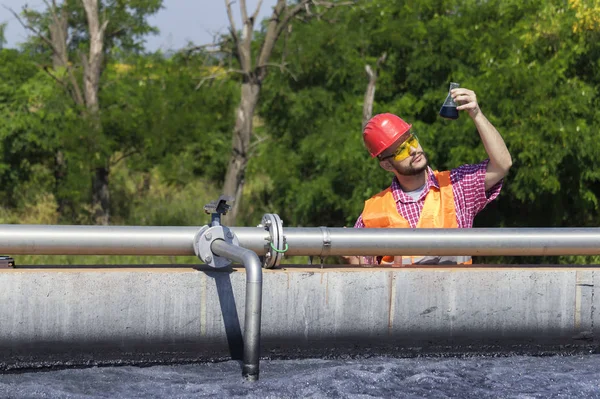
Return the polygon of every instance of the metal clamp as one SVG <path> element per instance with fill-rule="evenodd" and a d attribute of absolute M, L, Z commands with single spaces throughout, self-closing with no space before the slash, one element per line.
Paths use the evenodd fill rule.
<path fill-rule="evenodd" d="M 320 229 L 323 235 L 323 245 L 320 256 L 321 266 L 322 269 L 324 266 L 324 259 L 329 255 L 331 248 L 331 239 L 330 232 L 328 228 L 324 226 L 320 226 Z"/>
<path fill-rule="evenodd" d="M 278 267 L 284 255 L 284 253 L 287 249 L 287 245 L 285 237 L 283 234 L 283 222 L 277 214 L 264 214 L 261 223 L 258 227 L 262 227 L 270 233 L 270 240 L 265 246 L 267 251 L 264 257 L 261 257 L 264 268 L 271 268 Z"/>
<path fill-rule="evenodd" d="M 331 249 L 331 238 L 329 229 L 327 227 L 321 226 L 320 229 L 323 235 L 323 245 L 322 250 L 320 256 L 323 258 L 328 256 Z"/>
<path fill-rule="evenodd" d="M 0 256 L 0 268 L 14 268 L 15 266 L 15 262 L 13 258 L 9 256 L 3 255 L 4 256 Z"/>
<path fill-rule="evenodd" d="M 211 246 L 214 241 L 219 239 L 233 245 L 239 246 L 239 241 L 237 237 L 228 227 L 222 226 L 203 226 L 196 234 L 193 242 L 195 254 L 205 263 L 210 266 L 216 268 L 220 268 L 228 266 L 232 263 L 232 261 L 223 257 L 218 256 L 213 253 Z"/>

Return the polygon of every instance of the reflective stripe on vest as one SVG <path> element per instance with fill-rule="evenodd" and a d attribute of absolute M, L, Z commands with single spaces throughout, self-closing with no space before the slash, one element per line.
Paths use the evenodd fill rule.
<path fill-rule="evenodd" d="M 421 228 L 458 228 L 454 198 L 450 176 L 450 171 L 433 172 L 438 182 L 440 189 L 431 186 L 426 196 L 420 218 L 416 227 Z M 410 228 L 409 222 L 399 214 L 391 189 L 390 187 L 367 200 L 362 215 L 363 222 L 367 228 Z M 384 256 L 381 263 L 414 264 L 472 264 L 471 256 L 404 256 L 400 257 Z"/>

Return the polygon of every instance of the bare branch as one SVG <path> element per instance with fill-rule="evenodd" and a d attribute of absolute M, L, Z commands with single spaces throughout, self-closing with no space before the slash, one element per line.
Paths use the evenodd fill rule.
<path fill-rule="evenodd" d="M 242 45 L 239 37 L 237 33 L 237 29 L 234 21 L 233 14 L 231 8 L 231 0 L 225 0 L 227 11 L 228 18 L 230 23 L 230 32 L 233 39 L 234 44 L 236 51 L 234 54 L 242 66 L 244 66 L 245 61 L 243 56 Z"/>
<path fill-rule="evenodd" d="M 288 69 L 284 63 L 280 64 L 270 63 L 268 63 L 263 66 L 278 67 L 282 73 L 285 72 L 286 72 L 295 80 L 293 81 L 297 81 L 297 79 L 295 75 Z"/>
<path fill-rule="evenodd" d="M 213 50 L 204 50 L 203 53 L 206 54 L 229 54 L 229 55 L 233 53 L 231 50 L 219 49 L 215 49 Z M 197 49 L 191 48 L 190 50 L 186 50 L 186 53 L 190 54 L 191 53 L 192 53 Z"/>
<path fill-rule="evenodd" d="M 180 53 L 187 59 L 191 57 L 194 52 L 199 51 L 202 53 L 205 64 L 212 54 L 225 54 L 230 56 L 234 53 L 232 50 L 226 47 L 227 41 L 217 43 L 213 43 L 201 45 L 193 46 L 180 50 Z M 219 57 L 219 65 L 222 65 L 225 61 L 224 57 Z"/>
<path fill-rule="evenodd" d="M 243 23 L 248 20 L 247 9 L 245 0 L 239 0 L 240 2 L 240 11 Z"/>
<path fill-rule="evenodd" d="M 58 83 L 63 89 L 67 95 L 69 95 L 76 105 L 80 106 L 83 105 L 83 99 L 77 85 L 69 84 L 59 78 L 51 72 L 49 68 L 39 65 L 38 65 L 41 69 Z"/>
<path fill-rule="evenodd" d="M 213 80 L 222 76 L 229 75 L 227 74 L 234 73 L 238 73 L 244 75 L 245 73 L 244 71 L 232 69 L 226 69 L 228 70 L 221 71 L 219 72 L 202 78 L 195 88 L 197 90 L 204 85 L 204 83 L 210 80 Z"/>
<path fill-rule="evenodd" d="M 264 137 L 259 137 L 255 132 L 254 135 L 258 139 L 256 140 L 248 146 L 248 153 L 254 153 L 257 146 L 261 143 L 269 139 L 270 138 L 266 136 Z"/>
<path fill-rule="evenodd" d="M 254 13 L 253 13 L 251 17 L 253 21 L 257 21 L 256 20 L 262 4 L 262 0 L 259 0 L 256 8 Z"/>
<path fill-rule="evenodd" d="M 69 78 L 73 92 L 74 98 L 73 98 L 76 103 L 80 106 L 84 106 L 85 105 L 85 101 L 79 85 L 73 71 L 73 67 L 69 66 L 67 66 L 67 71 L 69 75 Z"/>
<path fill-rule="evenodd" d="M 54 0 L 52 0 L 52 5 L 49 4 L 47 0 L 43 0 L 44 3 L 48 9 L 50 9 L 54 22 L 58 22 L 58 18 L 55 11 L 57 7 L 56 1 Z"/>
<path fill-rule="evenodd" d="M 126 158 L 132 156 L 132 155 L 140 153 L 140 150 L 138 149 L 134 149 L 136 150 L 133 150 L 120 156 L 120 157 L 113 161 L 109 161 L 109 167 L 112 167 L 116 165 L 121 161 Z"/>
<path fill-rule="evenodd" d="M 376 64 L 378 68 L 384 63 L 387 57 L 387 52 L 384 52 L 378 59 Z"/>
<path fill-rule="evenodd" d="M 237 46 L 239 42 L 239 39 L 237 35 L 237 29 L 234 20 L 231 8 L 231 0 L 225 0 L 228 18 L 229 19 L 230 27 L 231 34 L 233 38 L 236 45 Z"/>
<path fill-rule="evenodd" d="M 109 21 L 107 18 L 103 23 L 101 27 L 100 26 L 99 34 L 103 36 L 105 35 L 106 30 L 109 23 Z"/>
<path fill-rule="evenodd" d="M 385 61 L 387 57 L 387 52 L 385 52 L 377 59 L 375 69 L 372 69 L 370 65 L 365 65 L 365 69 L 368 76 L 369 80 L 365 94 L 364 98 L 363 107 L 363 116 L 362 123 L 363 129 L 366 124 L 371 118 L 375 95 L 376 85 L 379 69 Z"/>
<path fill-rule="evenodd" d="M 355 5 L 357 1 L 357 0 L 342 2 L 334 2 L 326 1 L 312 0 L 313 5 L 317 6 L 321 6 L 331 9 L 329 8 L 339 7 L 337 6 Z"/>
<path fill-rule="evenodd" d="M 240 10 L 242 17 L 242 25 L 243 23 L 241 42 L 238 43 L 238 58 L 243 69 L 248 75 L 251 71 L 252 67 L 252 36 L 254 23 L 254 19 L 248 18 L 246 3 L 246 0 L 240 0 Z"/>
<path fill-rule="evenodd" d="M 287 6 L 285 0 L 277 0 L 276 6 L 274 8 L 267 27 L 267 31 L 261 47 L 257 64 L 257 68 L 260 68 L 269 61 L 274 45 L 278 37 L 278 31 L 280 34 L 280 27 L 283 22 L 281 21 L 281 17 Z M 310 0 L 303 0 L 302 4 L 304 3 Z"/>
<path fill-rule="evenodd" d="M 40 64 L 35 64 L 52 78 L 62 87 L 68 92 L 68 84 L 51 72 L 49 68 Z"/>
<path fill-rule="evenodd" d="M 222 43 L 209 43 L 211 44 L 206 44 L 193 46 L 186 49 L 183 49 L 183 51 L 187 52 L 200 51 L 198 50 L 213 51 L 218 51 L 218 49 L 216 50 L 207 50 L 213 48 L 218 48 L 220 47 Z"/>
<path fill-rule="evenodd" d="M 32 32 L 39 38 L 45 42 L 51 49 L 54 54 L 60 55 L 61 51 L 57 48 L 51 40 L 30 24 L 24 22 L 22 18 L 15 12 L 11 8 L 5 7 L 8 11 L 12 13 L 13 15 L 25 29 Z M 69 75 L 69 79 L 71 87 L 73 99 L 78 105 L 84 105 L 84 100 L 79 86 L 75 77 L 73 73 L 73 68 L 68 65 L 68 59 L 65 66 Z M 56 6 L 55 0 L 51 3 Z"/>
<path fill-rule="evenodd" d="M 293 18 L 305 9 L 308 9 L 309 3 L 313 0 L 302 0 L 294 7 L 286 13 L 282 20 L 278 22 L 275 32 L 275 40 L 280 35 L 283 30 L 288 24 L 292 18 Z"/>
<path fill-rule="evenodd" d="M 111 38 L 116 36 L 127 29 L 129 27 L 125 26 L 123 26 L 111 32 L 105 34 L 106 38 Z"/>
<path fill-rule="evenodd" d="M 344 6 L 355 5 L 357 0 L 341 2 L 320 1 L 316 0 L 304 0 L 300 3 L 289 12 L 282 22 L 278 36 L 281 32 L 289 22 L 292 19 L 296 17 L 303 11 L 301 7 L 304 7 L 304 14 L 309 18 L 303 18 L 304 22 L 311 18 L 315 18 L 319 19 L 321 17 L 330 9 L 337 7 Z M 310 5 L 316 6 L 320 6 L 326 9 L 323 12 L 315 14 L 311 12 Z"/>
<path fill-rule="evenodd" d="M 44 42 L 50 46 L 53 52 L 58 53 L 54 45 L 50 39 L 42 34 L 42 33 L 29 24 L 24 22 L 20 16 L 14 11 L 10 8 L 4 6 L 5 10 L 6 9 L 13 14 L 13 15 L 24 28 L 32 32 L 38 37 L 44 41 Z"/>
<path fill-rule="evenodd" d="M 53 22 L 49 27 L 51 39 L 54 48 L 53 65 L 55 67 L 59 66 L 64 67 L 68 67 L 69 61 L 67 51 L 67 42 L 68 38 L 67 36 L 68 24 L 66 10 L 63 8 L 61 17 L 58 16 L 56 12 L 57 5 L 55 0 L 52 0 L 52 5 L 49 4 L 47 0 L 43 1 L 50 10 L 52 16 Z"/>

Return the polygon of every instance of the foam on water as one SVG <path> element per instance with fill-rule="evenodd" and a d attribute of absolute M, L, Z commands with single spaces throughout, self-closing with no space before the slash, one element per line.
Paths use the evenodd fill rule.
<path fill-rule="evenodd" d="M 262 361 L 260 380 L 253 383 L 242 381 L 240 363 L 232 361 L 221 363 L 144 367 L 100 367 L 0 375 L 0 398 L 189 398 L 208 397 L 231 398 L 367 398 L 379 397 L 432 398 L 600 398 L 600 355 L 577 356 L 527 357 L 416 358 L 402 359 L 382 357 L 357 360 L 278 360 Z"/>

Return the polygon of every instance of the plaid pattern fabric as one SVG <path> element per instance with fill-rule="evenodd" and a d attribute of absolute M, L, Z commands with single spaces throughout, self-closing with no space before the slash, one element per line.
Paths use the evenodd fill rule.
<path fill-rule="evenodd" d="M 486 169 L 489 159 L 478 164 L 464 165 L 451 170 L 451 176 L 458 228 L 471 228 L 476 215 L 498 196 L 502 187 L 502 180 L 486 192 L 485 187 L 485 179 Z M 415 200 L 403 192 L 398 181 L 394 176 L 391 186 L 393 196 L 396 202 L 398 213 L 407 220 L 412 228 L 416 227 L 419 220 L 426 196 L 432 186 L 440 188 L 431 168 L 429 168 L 426 186 L 419 198 Z M 361 215 L 355 223 L 354 228 L 365 228 Z M 373 257 L 363 257 L 364 264 L 372 264 L 376 263 Z"/>

